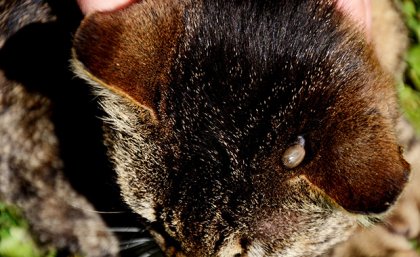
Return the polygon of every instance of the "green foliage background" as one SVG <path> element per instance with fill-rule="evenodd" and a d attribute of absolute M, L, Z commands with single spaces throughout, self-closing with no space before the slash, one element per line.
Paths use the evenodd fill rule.
<path fill-rule="evenodd" d="M 408 29 L 409 27 L 410 33 L 411 45 L 408 51 L 406 59 L 407 61 L 407 69 L 405 75 L 404 82 L 399 86 L 398 91 L 400 98 L 400 103 L 404 114 L 411 122 L 419 134 L 420 132 L 420 0 L 400 0 L 405 18 Z"/>
<path fill-rule="evenodd" d="M 29 232 L 27 223 L 22 217 L 18 209 L 17 208 L 0 203 L 0 257 L 55 257 L 55 250 L 42 250 L 37 246 Z"/>

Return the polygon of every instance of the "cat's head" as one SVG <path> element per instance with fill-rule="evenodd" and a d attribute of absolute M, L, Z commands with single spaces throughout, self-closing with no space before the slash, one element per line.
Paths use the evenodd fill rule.
<path fill-rule="evenodd" d="M 410 167 L 401 156 L 401 150 L 396 141 L 394 126 L 397 110 L 392 79 L 381 70 L 369 46 L 358 31 L 347 24 L 346 19 L 330 1 L 227 1 L 223 0 L 183 1 L 145 0 L 119 12 L 94 14 L 84 20 L 75 38 L 74 63 L 76 72 L 93 84 L 106 112 L 106 143 L 114 163 L 125 201 L 150 224 L 150 230 L 167 255 L 188 256 L 316 256 L 347 237 L 358 223 L 365 223 L 387 211 L 397 198 L 408 179 Z"/>

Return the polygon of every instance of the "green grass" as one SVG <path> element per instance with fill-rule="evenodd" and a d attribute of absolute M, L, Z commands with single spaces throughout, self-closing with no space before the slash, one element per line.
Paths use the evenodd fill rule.
<path fill-rule="evenodd" d="M 47 251 L 43 251 L 38 247 L 30 234 L 28 230 L 28 226 L 27 222 L 23 219 L 18 209 L 17 208 L 0 203 L 0 257 L 55 257 L 55 253 L 53 250 Z"/>
<path fill-rule="evenodd" d="M 404 83 L 399 86 L 398 91 L 400 99 L 400 103 L 404 114 L 410 121 L 420 135 L 420 0 L 400 0 L 402 3 L 402 8 L 405 18 L 407 26 L 410 31 L 411 46 L 408 51 L 406 59 L 407 63 L 407 69 L 405 74 Z"/>
<path fill-rule="evenodd" d="M 410 32 L 410 47 L 407 53 L 406 61 L 407 63 L 407 67 L 404 78 L 404 82 L 399 85 L 398 90 L 402 111 L 414 127 L 420 136 L 420 0 L 399 0 L 401 3 L 403 13 L 405 18 L 406 24 Z M 412 247 L 420 254 L 420 243 L 418 239 L 411 241 Z"/>

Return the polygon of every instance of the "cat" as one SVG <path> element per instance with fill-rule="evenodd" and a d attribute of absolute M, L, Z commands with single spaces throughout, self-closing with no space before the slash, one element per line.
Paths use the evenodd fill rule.
<path fill-rule="evenodd" d="M 119 253 L 118 241 L 92 206 L 80 192 L 76 192 L 77 184 L 70 181 L 68 174 L 83 173 L 83 181 L 94 183 L 89 178 L 91 174 L 97 174 L 92 165 L 104 176 L 102 166 L 92 161 L 97 156 L 87 142 L 86 137 L 92 137 L 94 124 L 91 120 L 86 118 L 86 114 L 95 115 L 85 103 L 93 100 L 87 95 L 87 102 L 83 98 L 85 85 L 72 80 L 73 75 L 70 71 L 69 66 L 71 39 L 68 26 L 73 26 L 68 20 L 75 21 L 77 25 L 82 15 L 77 15 L 76 6 L 62 1 L 55 4 L 41 1 L 21 0 L 0 1 L 0 169 L 0 200 L 9 204 L 15 204 L 21 209 L 39 243 L 48 248 L 53 246 L 59 249 L 60 254 L 84 252 L 88 256 L 115 256 Z M 98 176 L 94 180 L 99 184 L 104 181 Z M 68 110 L 73 100 L 78 104 Z M 75 146 L 80 149 L 73 154 Z M 109 194 L 101 192 L 105 198 Z"/>
<path fill-rule="evenodd" d="M 400 60 L 378 60 L 372 45 L 367 42 L 359 28 L 331 1 L 250 1 L 182 1 L 144 0 L 117 12 L 96 14 L 86 17 L 74 37 L 73 66 L 76 73 L 93 85 L 94 93 L 105 111 L 103 132 L 109 158 L 113 162 L 124 201 L 137 213 L 167 256 L 323 256 L 335 245 L 347 239 L 361 224 L 366 225 L 379 220 L 397 200 L 409 177 L 409 165 L 404 161 L 394 126 L 398 117 L 392 72 L 399 68 Z M 65 3 L 16 0 L 0 2 L 1 50 L 0 123 L 0 200 L 17 204 L 22 208 L 40 242 L 91 256 L 118 256 L 118 241 L 83 195 L 98 191 L 101 201 L 109 201 L 107 191 L 99 190 L 106 167 L 97 168 L 96 163 L 84 170 L 82 161 L 92 161 L 96 152 L 84 144 L 99 131 L 90 130 L 96 123 L 84 123 L 85 109 L 79 109 L 73 121 L 55 110 L 61 105 L 77 109 L 82 100 L 71 92 L 79 90 L 78 81 L 70 77 L 66 60 L 72 31 L 81 16 L 65 17 L 69 11 Z M 74 172 L 82 173 L 81 179 L 89 182 L 86 189 L 80 191 L 79 180 L 71 177 Z M 42 47 L 23 51 L 27 38 L 44 40 L 28 42 Z M 70 145 L 78 147 L 70 152 L 61 150 Z M 38 65 L 47 56 L 49 66 Z M 398 56 L 403 52 L 403 47 L 393 49 Z M 62 58 L 54 56 L 61 51 L 67 52 Z"/>
<path fill-rule="evenodd" d="M 121 12 L 93 14 L 83 21 L 75 37 L 73 65 L 76 73 L 93 85 L 107 115 L 105 119 L 105 143 L 115 167 L 124 200 L 137 213 L 145 219 L 153 236 L 167 256 L 320 256 L 337 243 L 346 239 L 359 224 L 369 224 L 386 212 L 399 196 L 409 178 L 409 165 L 403 158 L 394 127 L 398 118 L 393 78 L 379 62 L 373 49 L 362 33 L 336 5 L 334 1 L 220 1 L 156 1 L 140 1 Z"/>

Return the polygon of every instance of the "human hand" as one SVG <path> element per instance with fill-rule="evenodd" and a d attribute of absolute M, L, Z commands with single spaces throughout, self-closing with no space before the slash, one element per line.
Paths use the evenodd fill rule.
<path fill-rule="evenodd" d="M 369 0 L 337 0 L 338 6 L 355 22 L 361 26 L 361 28 L 364 28 L 367 38 L 370 39 L 371 37 L 372 16 L 371 11 L 371 1 Z"/>
<path fill-rule="evenodd" d="M 345 13 L 349 14 L 354 21 L 359 24 L 365 29 L 367 37 L 370 38 L 371 22 L 371 5 L 370 0 L 338 0 L 338 5 Z M 131 4 L 135 0 L 106 0 L 108 1 L 100 0 L 77 0 L 78 3 L 83 13 L 86 15 L 96 11 L 110 11 L 119 9 Z"/>
<path fill-rule="evenodd" d="M 97 11 L 110 11 L 120 9 L 134 2 L 134 0 L 105 0 L 107 1 L 101 0 L 77 0 L 81 10 L 82 10 L 83 14 L 87 15 Z"/>

